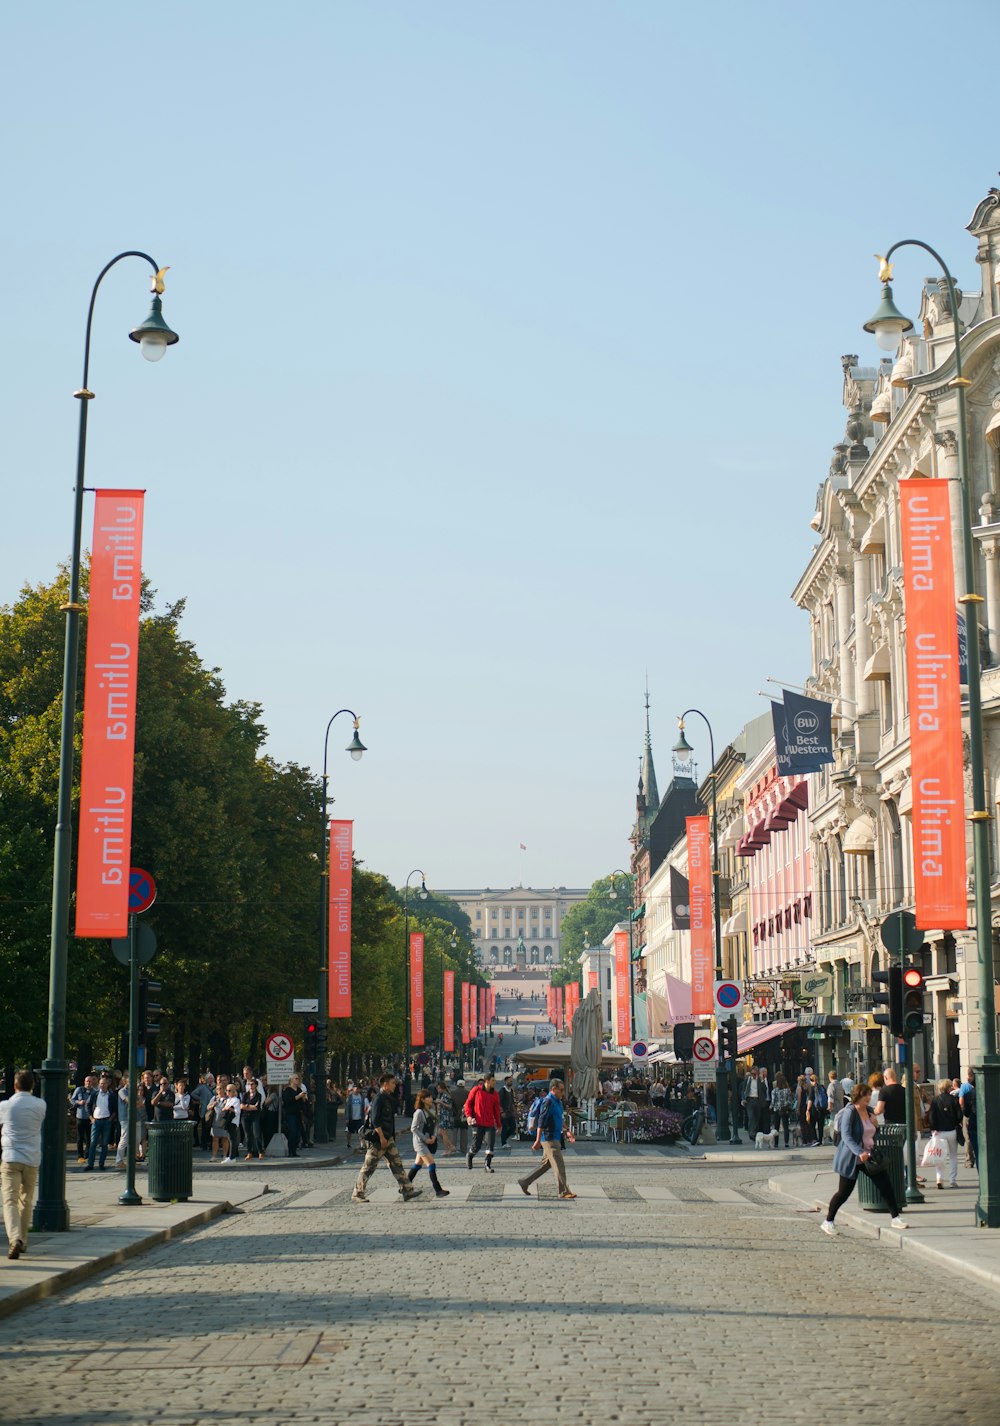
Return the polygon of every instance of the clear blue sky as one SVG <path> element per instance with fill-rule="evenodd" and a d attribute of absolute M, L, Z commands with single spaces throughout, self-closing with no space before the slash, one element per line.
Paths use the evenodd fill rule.
<path fill-rule="evenodd" d="M 51 576 L 68 553 L 83 328 L 92 281 L 115 252 L 138 246 L 170 266 L 164 311 L 182 342 L 154 367 L 123 336 L 148 310 L 146 270 L 122 263 L 103 285 L 95 322 L 88 484 L 147 487 L 145 569 L 165 602 L 187 597 L 186 632 L 235 697 L 261 701 L 273 757 L 319 767 L 326 717 L 346 703 L 360 711 L 370 754 L 358 765 L 345 758 L 346 720 L 332 734 L 336 812 L 355 818 L 358 854 L 398 883 L 417 865 L 435 885 L 584 884 L 626 862 L 643 727 L 642 686 L 648 668 L 660 786 L 666 786 L 677 711 L 696 703 L 712 718 L 719 747 L 766 707 L 755 693 L 770 673 L 799 683 L 808 671 L 807 625 L 788 597 L 811 552 L 814 496 L 842 427 L 840 354 L 877 355 L 860 328 L 879 298 L 873 253 L 910 234 L 940 246 L 964 286 L 979 281 L 966 223 L 1000 167 L 994 96 L 980 41 L 996 29 L 996 6 L 969 2 L 949 16 L 921 0 L 892 15 L 859 7 L 731 3 L 682 8 L 664 0 L 406 3 L 83 6 L 8 6 L 2 22 L 5 221 L 1 231 L 4 483 L 0 602 Z M 896 300 L 913 312 L 927 263 L 909 256 L 897 265 Z M 708 767 L 701 730 L 688 733 Z"/>

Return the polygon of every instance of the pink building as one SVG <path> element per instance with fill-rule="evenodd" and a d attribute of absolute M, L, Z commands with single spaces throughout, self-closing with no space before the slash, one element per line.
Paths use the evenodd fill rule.
<path fill-rule="evenodd" d="M 736 848 L 736 855 L 744 859 L 748 874 L 749 930 L 751 977 L 774 977 L 813 963 L 810 941 L 813 907 L 811 861 L 808 821 L 808 785 L 806 779 L 778 776 L 772 742 L 748 768 L 741 781 L 744 800 L 745 834 Z M 762 1005 L 754 1005 L 756 1012 L 766 1008 Z"/>

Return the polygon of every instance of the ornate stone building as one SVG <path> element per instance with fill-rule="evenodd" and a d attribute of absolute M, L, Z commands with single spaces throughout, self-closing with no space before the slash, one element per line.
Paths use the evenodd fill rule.
<path fill-rule="evenodd" d="M 456 901 L 470 918 L 478 956 L 483 966 L 516 969 L 550 969 L 560 963 L 560 935 L 562 920 L 568 910 L 586 897 L 588 889 L 558 887 L 545 889 L 516 887 L 504 890 L 484 889 L 444 890 L 440 893 Z"/>
<path fill-rule="evenodd" d="M 894 908 L 913 906 L 909 722 L 898 481 L 915 476 L 950 482 L 957 601 L 964 588 L 960 488 L 958 482 L 953 328 L 943 278 L 924 282 L 918 325 L 890 359 L 865 367 L 854 354 L 841 358 L 845 428 L 819 492 L 811 524 L 819 539 L 792 596 L 810 618 L 812 667 L 806 690 L 833 705 L 836 763 L 808 779 L 814 884 L 812 949 L 819 967 L 834 974 L 834 1013 L 862 1008 L 875 971 L 888 963 L 878 935 L 882 919 Z M 993 189 L 977 209 L 968 229 L 977 240 L 981 282 L 975 290 L 959 292 L 962 352 L 968 387 L 970 461 L 974 491 L 982 493 L 977 541 L 977 589 L 986 594 L 983 693 L 990 788 L 997 789 L 1000 770 L 1000 572 L 1000 463 L 1000 191 Z M 926 1075 L 953 1074 L 973 1059 L 978 1048 L 977 951 L 974 932 L 950 933 L 926 926 L 929 949 L 923 957 L 934 1018 L 914 1051 Z M 838 1049 L 857 1065 L 889 1057 L 881 1030 L 844 1032 Z M 1000 917 L 1000 887 L 996 879 L 996 821 L 992 822 L 994 925 Z"/>

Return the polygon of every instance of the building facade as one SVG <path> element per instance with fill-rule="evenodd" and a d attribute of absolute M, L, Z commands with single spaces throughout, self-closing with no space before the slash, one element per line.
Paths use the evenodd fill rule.
<path fill-rule="evenodd" d="M 502 890 L 488 888 L 444 890 L 440 893 L 457 902 L 470 919 L 477 952 L 483 966 L 523 970 L 552 968 L 560 963 L 560 935 L 563 918 L 568 910 L 586 898 L 589 888 L 532 888 L 516 887 Z"/>
<path fill-rule="evenodd" d="M 812 526 L 819 539 L 792 596 L 810 618 L 811 670 L 806 691 L 833 704 L 836 762 L 808 780 L 814 878 L 812 949 L 817 965 L 833 975 L 835 1014 L 860 1010 L 871 995 L 873 973 L 889 963 L 878 932 L 888 912 L 914 906 L 906 636 L 898 481 L 916 477 L 950 482 L 957 618 L 964 589 L 962 494 L 959 481 L 953 325 L 944 279 L 924 283 L 917 328 L 903 339 L 894 357 L 867 368 L 853 355 L 841 358 L 846 426 L 818 495 Z M 982 693 L 992 835 L 991 886 L 994 976 L 1000 895 L 997 873 L 995 804 L 1000 794 L 1000 519 L 1000 190 L 993 189 L 976 210 L 969 228 L 977 243 L 981 280 L 973 291 L 957 291 L 969 418 L 969 462 L 974 491 L 982 492 L 976 540 L 976 588 L 983 593 Z M 923 927 L 928 948 L 921 954 L 932 1020 L 913 1050 L 926 1078 L 957 1074 L 979 1056 L 978 953 L 975 932 Z M 880 1029 L 844 1030 L 838 1049 L 859 1066 L 888 1059 L 890 1047 Z"/>

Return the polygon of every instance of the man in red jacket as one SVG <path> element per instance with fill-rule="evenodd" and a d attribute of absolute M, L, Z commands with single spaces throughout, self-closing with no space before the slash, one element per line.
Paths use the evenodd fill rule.
<path fill-rule="evenodd" d="M 464 1111 L 467 1122 L 474 1127 L 473 1142 L 466 1156 L 468 1170 L 472 1171 L 474 1158 L 486 1138 L 487 1148 L 485 1159 L 485 1171 L 493 1174 L 492 1160 L 497 1131 L 501 1126 L 501 1110 L 499 1096 L 495 1088 L 495 1076 L 489 1071 L 480 1084 L 474 1087 L 466 1100 Z"/>

